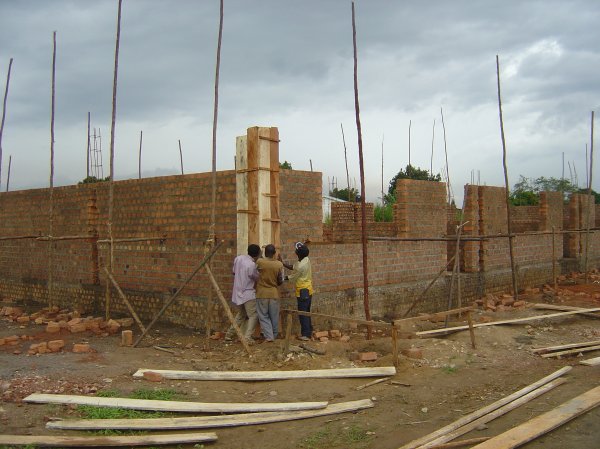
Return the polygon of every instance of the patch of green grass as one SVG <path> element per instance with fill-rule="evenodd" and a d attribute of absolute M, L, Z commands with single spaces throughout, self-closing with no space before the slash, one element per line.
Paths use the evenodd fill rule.
<path fill-rule="evenodd" d="M 158 389 L 154 390 L 148 389 L 137 389 L 128 397 L 135 399 L 158 400 L 162 400 L 169 401 L 181 396 L 177 391 L 170 389 Z"/>
<path fill-rule="evenodd" d="M 447 364 L 449 365 L 445 365 L 441 368 L 444 373 L 448 374 L 452 374 L 458 371 L 458 368 L 453 364 Z"/>
<path fill-rule="evenodd" d="M 358 426 L 352 425 L 342 434 L 347 443 L 351 443 L 350 444 L 367 440 L 370 436 L 367 433 L 367 431 L 362 429 Z"/>
<path fill-rule="evenodd" d="M 119 408 L 112 408 L 81 405 L 77 409 L 82 417 L 86 419 L 121 419 L 126 418 L 130 419 L 141 418 L 156 418 L 165 416 L 165 413 L 156 411 L 143 411 Z"/>
<path fill-rule="evenodd" d="M 331 440 L 332 436 L 330 426 L 326 426 L 324 429 L 320 430 L 309 436 L 303 439 L 301 443 L 300 442 L 300 447 L 304 449 L 318 449 L 329 446 L 322 443 Z"/>
<path fill-rule="evenodd" d="M 358 448 L 365 446 L 358 443 L 364 443 L 370 440 L 371 436 L 368 431 L 363 429 L 357 425 L 352 425 L 335 432 L 328 426 L 303 439 L 299 446 L 304 449 L 319 449 L 338 446 L 347 448 L 348 447 Z"/>
<path fill-rule="evenodd" d="M 105 390 L 104 390 L 97 392 L 97 396 L 100 397 L 116 397 L 120 396 L 121 393 L 117 390 L 109 389 Z"/>

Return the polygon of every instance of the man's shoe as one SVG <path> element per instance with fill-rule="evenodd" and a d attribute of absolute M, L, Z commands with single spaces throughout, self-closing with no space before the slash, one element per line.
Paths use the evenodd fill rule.
<path fill-rule="evenodd" d="M 308 341 L 312 340 L 308 337 L 304 336 L 300 336 L 299 338 L 298 336 L 298 340 L 304 341 Z"/>

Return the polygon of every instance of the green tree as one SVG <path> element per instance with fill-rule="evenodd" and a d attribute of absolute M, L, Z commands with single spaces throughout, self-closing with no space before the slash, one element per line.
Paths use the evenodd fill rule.
<path fill-rule="evenodd" d="M 280 169 L 286 169 L 291 170 L 293 169 L 291 163 L 289 163 L 286 159 L 284 162 L 279 164 Z"/>
<path fill-rule="evenodd" d="M 409 179 L 441 182 L 441 174 L 432 175 L 429 171 L 408 164 L 405 169 L 401 169 L 389 182 L 388 193 L 383 200 L 387 204 L 393 204 L 396 199 L 396 184 L 398 179 Z"/>
<path fill-rule="evenodd" d="M 105 182 L 110 180 L 110 176 L 109 176 L 105 178 L 98 178 L 94 176 L 88 176 L 78 183 L 79 184 L 84 184 L 101 182 Z"/>
<path fill-rule="evenodd" d="M 543 191 L 552 191 L 563 192 L 565 202 L 571 193 L 587 193 L 587 189 L 580 189 L 569 180 L 551 177 L 547 178 L 542 176 L 533 180 L 520 175 L 519 180 L 514 186 L 508 197 L 513 205 L 535 205 L 539 204 L 539 193 Z M 600 194 L 591 191 L 595 198 L 595 203 L 600 204 Z"/>
<path fill-rule="evenodd" d="M 348 188 L 341 189 L 335 188 L 329 191 L 330 196 L 347 201 L 356 202 L 356 199 L 359 194 L 357 189 L 353 188 L 350 188 L 350 197 L 348 192 Z"/>

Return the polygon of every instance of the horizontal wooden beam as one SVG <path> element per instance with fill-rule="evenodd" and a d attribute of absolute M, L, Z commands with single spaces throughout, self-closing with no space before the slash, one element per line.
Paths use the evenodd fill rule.
<path fill-rule="evenodd" d="M 36 403 L 71 404 L 94 406 L 100 407 L 173 412 L 198 413 L 225 413 L 258 412 L 291 411 L 317 409 L 325 408 L 329 402 L 300 402 L 278 403 L 211 403 L 176 401 L 150 400 L 110 397 L 102 397 L 71 395 L 47 394 L 33 394 L 23 399 L 27 403 Z"/>
<path fill-rule="evenodd" d="M 169 434 L 152 434 L 129 436 L 92 436 L 88 437 L 84 436 L 58 436 L 42 435 L 34 436 L 12 435 L 0 435 L 0 444 L 13 446 L 60 447 L 121 447 L 157 445 L 187 444 L 209 442 L 218 440 L 216 433 L 171 433 Z"/>
<path fill-rule="evenodd" d="M 80 429 L 96 430 L 105 429 L 155 430 L 180 429 L 194 429 L 228 427 L 263 424 L 296 420 L 356 411 L 373 407 L 374 403 L 369 399 L 360 400 L 328 405 L 325 409 L 288 412 L 269 412 L 199 417 L 161 418 L 127 419 L 99 419 L 77 420 L 67 420 L 48 422 L 45 426 L 50 429 L 69 429 L 73 430 Z"/>
<path fill-rule="evenodd" d="M 166 370 L 139 369 L 132 377 L 143 377 L 144 372 L 151 371 L 159 374 L 168 379 L 210 380 L 245 381 L 260 381 L 315 378 L 349 378 L 372 377 L 392 376 L 396 374 L 396 369 L 393 367 L 349 368 L 310 370 L 270 371 L 189 371 Z"/>
<path fill-rule="evenodd" d="M 394 324 L 398 325 L 412 321 L 422 321 L 426 320 L 439 318 L 443 318 L 450 315 L 459 314 L 475 310 L 471 307 L 462 307 L 464 308 L 459 308 L 446 311 L 429 314 L 426 314 L 413 317 L 405 318 L 394 320 Z"/>
<path fill-rule="evenodd" d="M 286 312 L 299 315 L 306 316 L 323 318 L 335 320 L 363 325 L 376 327 L 391 328 L 393 324 L 392 323 L 366 320 L 347 317 L 343 317 L 335 316 L 312 312 L 308 312 L 300 311 L 293 309 L 282 309 L 283 312 Z"/>
<path fill-rule="evenodd" d="M 568 312 L 564 312 L 520 318 L 516 319 L 503 320 L 492 322 L 474 324 L 473 327 L 478 327 L 491 326 L 503 324 L 513 324 L 526 322 L 544 319 L 560 317 L 583 313 L 580 311 L 570 311 Z M 416 335 L 421 336 L 427 336 L 439 334 L 443 334 L 453 332 L 469 329 L 468 325 L 461 326 L 416 332 Z M 593 312 L 600 311 L 600 308 L 593 308 L 591 309 L 582 309 L 582 311 L 588 312 Z"/>

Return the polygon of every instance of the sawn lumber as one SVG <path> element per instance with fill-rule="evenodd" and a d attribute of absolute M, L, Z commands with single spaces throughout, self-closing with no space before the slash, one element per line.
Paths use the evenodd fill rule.
<path fill-rule="evenodd" d="M 581 314 L 582 311 L 589 312 L 593 312 L 600 311 L 600 308 L 593 308 L 589 309 L 583 309 L 575 311 L 564 312 L 528 317 L 506 320 L 502 320 L 493 322 L 479 323 L 473 325 L 473 327 L 481 327 L 498 325 L 503 324 L 511 324 L 558 317 L 567 316 L 577 314 Z M 468 325 L 453 327 L 416 332 L 417 336 L 441 334 L 469 329 Z"/>
<path fill-rule="evenodd" d="M 560 378 L 550 382 L 503 406 L 461 427 L 451 432 L 441 436 L 432 441 L 421 446 L 417 449 L 432 449 L 439 445 L 453 440 L 503 415 L 541 395 L 566 382 L 565 379 Z"/>
<path fill-rule="evenodd" d="M 600 345 L 600 340 L 596 340 L 592 341 L 582 342 L 553 346 L 536 348 L 530 349 L 534 353 L 545 353 L 567 349 Z"/>
<path fill-rule="evenodd" d="M 396 373 L 395 367 L 373 367 L 371 368 L 352 368 L 309 370 L 271 371 L 241 371 L 237 372 L 233 371 L 188 371 L 166 370 L 140 369 L 132 375 L 135 377 L 143 377 L 143 373 L 147 371 L 151 371 L 159 374 L 168 379 L 206 380 L 249 381 L 298 379 L 315 378 L 344 378 L 394 376 Z"/>
<path fill-rule="evenodd" d="M 590 318 L 600 319 L 600 314 L 595 313 L 591 313 L 585 312 L 586 309 L 582 307 L 578 307 L 562 305 L 546 304 L 542 303 L 538 303 L 534 305 L 534 309 L 547 310 L 572 311 L 577 311 L 584 311 L 579 313 Z"/>
<path fill-rule="evenodd" d="M 494 437 L 489 440 L 474 447 L 473 449 L 510 449 L 518 447 L 556 428 L 582 414 L 600 405 L 600 385 L 586 392 L 537 417 Z"/>
<path fill-rule="evenodd" d="M 107 397 L 49 394 L 39 394 L 35 393 L 23 399 L 25 402 L 34 403 L 73 404 L 101 407 L 159 411 L 195 413 L 229 413 L 252 412 L 293 411 L 325 408 L 329 402 L 301 402 L 279 403 L 210 403 L 175 401 L 153 400 Z"/>
<path fill-rule="evenodd" d="M 590 366 L 596 366 L 600 365 L 600 357 L 596 357 L 589 359 L 580 361 L 580 364 Z"/>
<path fill-rule="evenodd" d="M 577 354 L 585 352 L 594 351 L 600 350 L 600 344 L 595 346 L 579 347 L 579 348 L 549 353 L 540 355 L 542 358 L 559 357 L 565 355 L 573 354 Z"/>
<path fill-rule="evenodd" d="M 0 444 L 5 445 L 11 445 L 49 447 L 121 447 L 157 445 L 178 444 L 211 442 L 217 440 L 217 435 L 214 433 L 182 433 L 180 434 L 153 434 L 129 436 L 57 436 L 42 435 L 34 436 L 12 435 L 0 435 Z"/>
<path fill-rule="evenodd" d="M 513 401 L 550 382 L 568 372 L 573 368 L 569 366 L 565 366 L 551 374 L 491 404 L 475 411 L 429 434 L 405 444 L 399 449 L 415 449 L 442 436 L 450 433 L 463 426 L 468 424 L 485 415 Z"/>
<path fill-rule="evenodd" d="M 269 412 L 201 417 L 163 418 L 131 419 L 67 420 L 48 422 L 45 426 L 50 429 L 87 429 L 91 430 L 106 429 L 124 429 L 141 430 L 192 429 L 228 427 L 272 423 L 317 417 L 360 410 L 373 407 L 374 403 L 369 399 L 327 405 L 325 409 L 288 412 Z"/>

